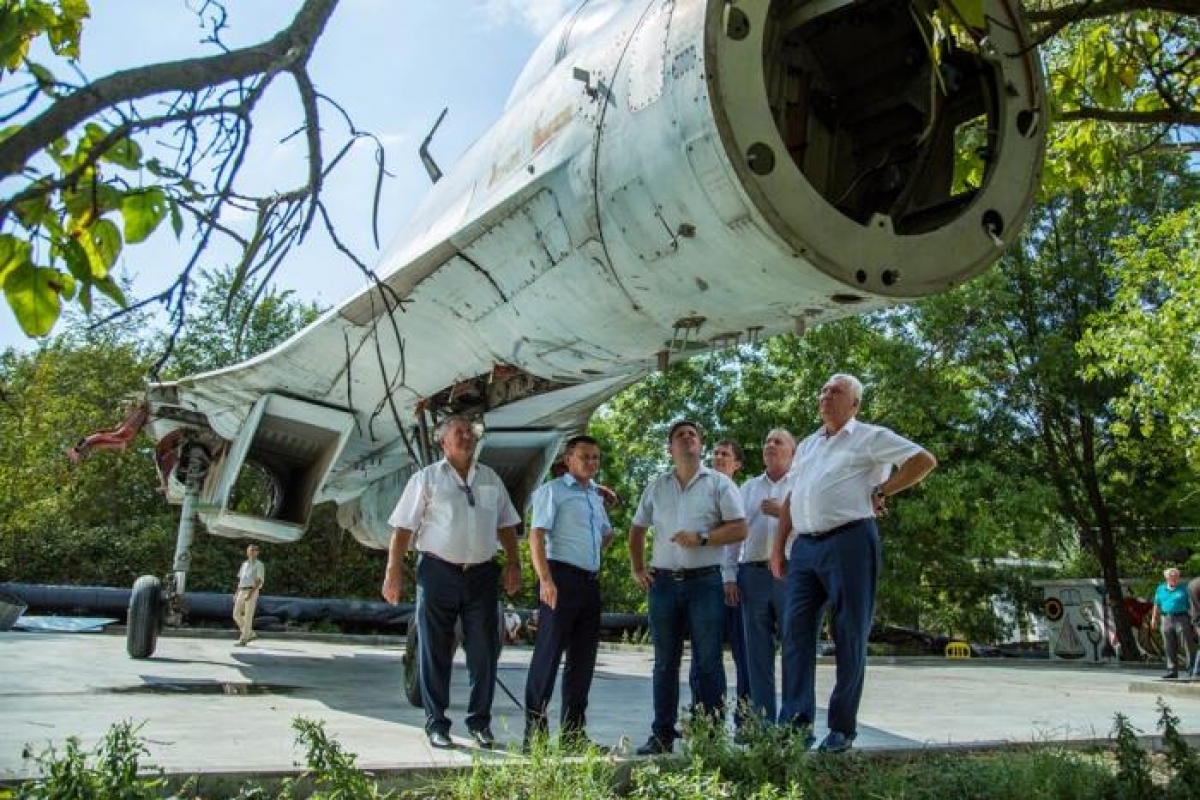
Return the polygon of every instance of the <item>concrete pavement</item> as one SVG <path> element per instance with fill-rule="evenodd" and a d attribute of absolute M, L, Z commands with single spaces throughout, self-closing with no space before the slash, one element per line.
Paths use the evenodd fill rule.
<path fill-rule="evenodd" d="M 300 757 L 291 723 L 297 716 L 318 720 L 368 769 L 386 771 L 471 764 L 482 752 L 468 746 L 463 721 L 467 689 L 461 651 L 452 682 L 452 734 L 463 747 L 449 752 L 430 749 L 423 731 L 423 711 L 408 704 L 400 690 L 401 643 L 394 639 L 372 642 L 328 637 L 320 641 L 268 634 L 244 648 L 232 648 L 232 638 L 162 637 L 154 658 L 137 662 L 126 657 L 123 636 L 96 634 L 0 633 L 0 781 L 33 776 L 37 764 L 21 756 L 78 735 L 86 749 L 94 746 L 113 723 L 124 719 L 144 724 L 140 733 L 150 751 L 145 761 L 173 773 L 277 773 L 293 769 Z M 860 719 L 859 749 L 919 748 L 931 745 L 1105 738 L 1119 710 L 1146 734 L 1155 732 L 1156 698 L 1162 694 L 1189 734 L 1200 734 L 1200 685 L 1160 681 L 1161 669 L 1004 660 L 872 659 Z M 603 744 L 642 743 L 650 732 L 652 655 L 644 649 L 614 648 L 601 651 L 589 711 L 589 735 Z M 520 745 L 523 713 L 498 686 L 493 729 L 502 745 Z M 509 646 L 503 652 L 499 673 L 502 681 L 520 700 L 531 649 Z M 818 671 L 818 700 L 827 698 L 833 679 L 833 662 L 823 659 Z M 557 707 L 550 713 L 557 729 Z M 485 758 L 510 758 L 505 752 Z"/>

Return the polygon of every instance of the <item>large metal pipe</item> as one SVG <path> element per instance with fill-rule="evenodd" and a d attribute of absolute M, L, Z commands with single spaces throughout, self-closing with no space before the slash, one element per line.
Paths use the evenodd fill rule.
<path fill-rule="evenodd" d="M 257 608 L 257 617 L 274 617 L 286 623 L 328 622 L 404 632 L 415 607 L 410 602 L 393 605 L 375 601 L 301 598 L 282 596 L 261 596 Z M 14 596 L 28 606 L 27 614 L 81 615 L 113 617 L 125 621 L 131 590 L 122 588 L 12 583 L 2 583 L 0 592 Z M 189 619 L 231 621 L 233 601 L 231 594 L 191 592 L 186 595 Z M 646 616 L 637 614 L 609 613 L 602 615 L 601 627 L 605 634 L 611 636 L 648 627 Z M 528 610 L 519 610 L 523 619 L 529 618 Z"/>

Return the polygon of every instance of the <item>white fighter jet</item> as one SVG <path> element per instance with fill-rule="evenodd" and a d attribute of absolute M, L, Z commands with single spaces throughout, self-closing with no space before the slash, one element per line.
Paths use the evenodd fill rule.
<path fill-rule="evenodd" d="M 517 81 L 503 115 L 443 178 L 423 151 L 435 186 L 377 268 L 379 280 L 279 347 L 244 364 L 148 388 L 140 419 L 156 439 L 170 497 L 184 505 L 173 572 L 165 579 L 139 578 L 131 602 L 129 652 L 137 658 L 152 654 L 159 624 L 180 612 L 196 515 L 210 533 L 284 543 L 302 537 L 314 503 L 334 501 L 340 523 L 367 547 L 387 547 L 387 516 L 412 472 L 435 457 L 431 428 L 449 413 L 467 413 L 483 427 L 478 459 L 499 471 L 519 507 L 541 480 L 566 435 L 580 431 L 599 404 L 674 358 L 748 342 L 953 288 L 993 263 L 1019 232 L 1037 188 L 1048 119 L 1043 75 L 1016 0 L 585 0 L 547 35 Z M 238 499 L 238 476 L 255 484 L 256 507 Z"/>

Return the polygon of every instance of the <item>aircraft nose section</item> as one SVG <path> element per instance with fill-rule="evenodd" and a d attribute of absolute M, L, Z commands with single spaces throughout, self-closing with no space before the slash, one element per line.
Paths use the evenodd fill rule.
<path fill-rule="evenodd" d="M 722 145 L 749 199 L 794 252 L 843 284 L 878 296 L 915 297 L 942 291 L 969 278 L 994 261 L 1016 235 L 1035 195 L 1044 148 L 1046 114 L 1043 76 L 1016 5 L 1004 0 L 985 0 L 973 16 L 967 3 L 902 0 L 780 0 L 757 4 L 709 3 L 705 37 L 710 98 Z"/>

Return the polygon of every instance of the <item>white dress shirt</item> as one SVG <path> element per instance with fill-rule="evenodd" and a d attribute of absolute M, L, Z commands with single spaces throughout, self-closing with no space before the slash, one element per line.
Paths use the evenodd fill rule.
<path fill-rule="evenodd" d="M 790 470 L 791 490 L 790 513 L 793 531 L 799 534 L 824 532 L 848 522 L 874 516 L 871 494 L 873 488 L 887 479 L 893 469 L 922 451 L 920 446 L 886 428 L 852 419 L 833 436 L 826 436 L 824 427 L 808 437 L 798 447 Z"/>
<path fill-rule="evenodd" d="M 265 567 L 262 561 L 255 559 L 253 561 L 247 560 L 240 566 L 238 573 L 238 589 L 244 589 L 253 588 L 265 580 Z"/>
<path fill-rule="evenodd" d="M 726 545 L 722 572 L 725 582 L 736 582 L 736 570 L 739 563 L 769 560 L 774 539 L 779 527 L 778 518 L 765 514 L 761 507 L 763 500 L 773 499 L 782 503 L 791 487 L 788 473 L 783 474 L 778 481 L 773 481 L 764 473 L 743 483 L 739 490 L 745 511 L 748 530 L 747 537 L 742 541 Z"/>
<path fill-rule="evenodd" d="M 729 477 L 702 465 L 686 487 L 681 487 L 673 470 L 655 479 L 644 491 L 633 519 L 633 525 L 654 529 L 651 568 L 668 570 L 689 569 L 720 565 L 724 549 L 720 546 L 685 548 L 669 540 L 678 531 L 708 533 L 728 522 L 744 519 L 745 514 L 736 484 Z"/>
<path fill-rule="evenodd" d="M 500 478 L 489 466 L 473 463 L 464 482 L 449 461 L 443 459 L 419 471 L 410 478 L 398 503 L 388 520 L 391 526 L 413 531 L 416 549 L 455 564 L 472 565 L 490 561 L 499 547 L 497 529 L 518 526 L 520 519 Z"/>

